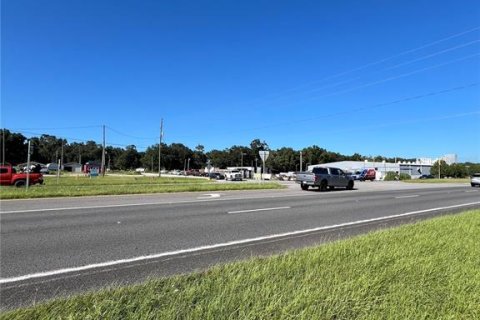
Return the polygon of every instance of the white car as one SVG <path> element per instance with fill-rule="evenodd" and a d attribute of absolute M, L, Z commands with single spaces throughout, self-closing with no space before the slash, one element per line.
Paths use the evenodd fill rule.
<path fill-rule="evenodd" d="M 242 173 L 240 171 L 236 170 L 231 170 L 233 171 L 229 171 L 225 172 L 225 178 L 226 180 L 237 181 L 242 181 Z"/>
<path fill-rule="evenodd" d="M 480 187 L 480 173 L 474 173 L 471 177 L 471 186 L 473 187 L 477 186 Z"/>

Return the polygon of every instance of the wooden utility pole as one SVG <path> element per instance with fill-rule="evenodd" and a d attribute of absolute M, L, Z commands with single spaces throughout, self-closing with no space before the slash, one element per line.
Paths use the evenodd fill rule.
<path fill-rule="evenodd" d="M 163 136 L 163 118 L 161 119 L 160 128 L 159 146 L 159 153 L 158 168 L 158 176 L 161 177 L 161 147 Z"/>
<path fill-rule="evenodd" d="M 105 139 L 105 125 L 103 125 L 103 142 L 102 155 L 102 159 L 101 166 L 102 176 L 105 176 L 105 144 L 106 144 Z"/>

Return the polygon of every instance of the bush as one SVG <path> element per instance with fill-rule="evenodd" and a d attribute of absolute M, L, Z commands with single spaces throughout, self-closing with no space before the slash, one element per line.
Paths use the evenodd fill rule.
<path fill-rule="evenodd" d="M 397 180 L 397 174 L 395 172 L 389 171 L 391 172 L 387 172 L 384 178 L 384 181 L 393 181 Z"/>
<path fill-rule="evenodd" d="M 400 173 L 400 177 L 399 175 L 400 180 L 411 180 L 411 176 L 408 174 L 404 173 Z"/>

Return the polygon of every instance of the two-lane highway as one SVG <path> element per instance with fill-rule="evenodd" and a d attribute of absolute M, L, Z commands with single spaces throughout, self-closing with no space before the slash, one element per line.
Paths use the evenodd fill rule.
<path fill-rule="evenodd" d="M 67 294 L 99 287 L 113 283 L 130 283 L 140 281 L 152 275 L 165 275 L 201 269 L 217 263 L 260 254 L 269 254 L 362 232 L 372 229 L 418 218 L 480 207 L 480 190 L 462 186 L 458 187 L 384 188 L 380 190 L 365 190 L 364 186 L 352 191 L 304 192 L 296 188 L 278 191 L 260 191 L 102 197 L 16 201 L 1 201 L 1 270 L 2 308 L 31 303 L 31 301 L 52 298 L 56 294 Z"/>

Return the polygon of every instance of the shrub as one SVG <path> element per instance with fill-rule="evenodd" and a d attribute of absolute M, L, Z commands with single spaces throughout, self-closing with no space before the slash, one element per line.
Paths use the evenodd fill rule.
<path fill-rule="evenodd" d="M 399 179 L 402 180 L 411 180 L 411 176 L 408 174 L 404 173 L 400 173 Z"/>
<path fill-rule="evenodd" d="M 397 174 L 395 172 L 391 171 L 389 172 L 387 172 L 385 176 L 384 181 L 393 181 L 397 180 Z"/>

